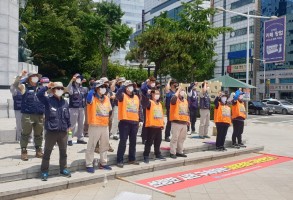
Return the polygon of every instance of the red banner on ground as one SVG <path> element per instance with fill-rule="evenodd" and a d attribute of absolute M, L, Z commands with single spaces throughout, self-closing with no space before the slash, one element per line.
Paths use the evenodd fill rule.
<path fill-rule="evenodd" d="M 165 175 L 151 178 L 142 180 L 136 181 L 136 183 L 154 188 L 162 191 L 169 192 L 175 192 L 175 191 L 202 184 L 219 180 L 246 173 L 267 167 L 277 164 L 293 160 L 293 158 L 278 156 L 277 155 L 263 154 L 263 155 L 251 158 L 210 167 L 192 170 Z"/>

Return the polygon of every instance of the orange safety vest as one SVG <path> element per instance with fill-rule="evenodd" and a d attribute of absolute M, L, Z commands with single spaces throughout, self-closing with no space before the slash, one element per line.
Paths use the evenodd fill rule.
<path fill-rule="evenodd" d="M 104 99 L 102 103 L 97 97 L 94 97 L 92 102 L 91 104 L 87 104 L 87 111 L 88 123 L 89 125 L 108 126 L 109 122 L 109 113 L 112 109 L 110 101 L 108 97 L 104 95 Z"/>
<path fill-rule="evenodd" d="M 175 105 L 171 104 L 170 105 L 170 121 L 174 121 L 175 120 L 188 122 L 190 121 L 189 116 L 188 107 L 188 103 L 186 99 L 184 99 L 184 101 L 179 100 L 179 98 L 177 98 L 177 101 Z"/>
<path fill-rule="evenodd" d="M 145 127 L 164 127 L 164 119 L 163 110 L 162 106 L 160 102 L 157 104 L 155 101 L 151 100 L 150 99 L 151 104 L 150 109 L 146 109 L 146 120 Z"/>
<path fill-rule="evenodd" d="M 217 109 L 215 109 L 214 113 L 215 113 L 214 117 L 215 117 L 214 119 L 215 123 L 224 123 L 231 124 L 231 108 L 227 105 L 222 105 L 220 102 L 219 105 Z"/>
<path fill-rule="evenodd" d="M 241 104 L 238 100 L 235 105 L 232 105 L 232 119 L 234 119 L 238 117 L 242 117 L 242 118 L 246 119 L 246 111 L 243 101 Z"/>
<path fill-rule="evenodd" d="M 133 98 L 132 98 L 125 94 L 123 94 L 123 100 L 122 102 L 118 101 L 118 120 L 122 120 L 137 121 L 138 123 L 139 119 L 139 99 L 137 95 L 134 95 Z"/>

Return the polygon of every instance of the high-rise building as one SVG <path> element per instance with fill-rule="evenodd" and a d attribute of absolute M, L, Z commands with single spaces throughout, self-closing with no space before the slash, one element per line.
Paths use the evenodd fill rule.
<path fill-rule="evenodd" d="M 142 11 L 144 8 L 144 0 L 108 0 L 106 1 L 115 3 L 120 6 L 122 10 L 125 14 L 122 18 L 122 23 L 126 23 L 129 27 L 133 29 L 133 33 L 136 32 L 136 25 L 142 21 Z M 125 49 L 121 49 L 118 51 L 113 53 L 110 59 L 111 59 L 112 62 L 118 63 L 122 65 L 127 65 L 129 64 L 125 61 L 125 57 L 129 51 L 129 47 L 130 41 L 128 41 Z"/>
<path fill-rule="evenodd" d="M 266 92 L 270 97 L 280 99 L 293 99 L 293 0 L 261 0 L 261 15 L 268 16 L 286 17 L 286 33 L 285 40 L 286 38 L 285 53 L 285 62 L 279 63 L 268 63 L 264 65 L 261 61 L 259 70 L 257 73 L 257 80 L 256 85 L 258 89 L 257 92 L 257 99 L 263 99 L 265 90 L 264 71 L 265 73 L 265 78 L 268 84 L 267 87 L 268 91 Z M 260 59 L 263 59 L 263 38 L 264 26 L 262 21 L 260 30 L 261 36 L 261 41 L 260 45 L 257 49 L 260 53 Z M 265 71 L 263 70 L 265 65 Z"/>

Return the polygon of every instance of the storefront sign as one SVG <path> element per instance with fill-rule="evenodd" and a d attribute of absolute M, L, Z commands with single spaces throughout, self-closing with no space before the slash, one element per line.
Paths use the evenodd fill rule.
<path fill-rule="evenodd" d="M 142 180 L 136 181 L 136 183 L 157 189 L 166 192 L 173 192 L 191 187 L 198 185 L 220 180 L 253 171 L 267 167 L 277 164 L 293 160 L 293 158 L 278 156 L 277 155 L 263 154 L 263 155 L 251 158 L 238 161 L 210 167 L 192 170 L 171 174 L 160 176 Z"/>
<path fill-rule="evenodd" d="M 286 17 L 280 17 L 280 18 L 272 20 L 266 21 L 264 23 L 264 50 L 263 48 L 264 56 L 264 61 L 265 59 L 266 63 L 283 62 L 285 61 L 285 47 L 286 23 Z"/>
<path fill-rule="evenodd" d="M 239 64 L 237 65 L 231 65 L 231 73 L 246 72 L 246 64 Z"/>
<path fill-rule="evenodd" d="M 275 91 L 286 90 L 293 90 L 293 85 L 285 85 L 281 84 L 283 85 L 279 85 L 273 84 L 272 86 L 272 83 L 269 87 L 271 91 Z"/>

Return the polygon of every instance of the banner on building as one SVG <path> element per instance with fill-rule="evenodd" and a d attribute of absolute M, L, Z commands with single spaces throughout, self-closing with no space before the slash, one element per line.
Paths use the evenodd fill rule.
<path fill-rule="evenodd" d="M 232 73 L 246 72 L 246 64 L 239 64 L 235 65 L 231 65 L 231 73 Z"/>
<path fill-rule="evenodd" d="M 286 17 L 281 17 L 281 18 L 270 20 L 264 22 L 264 47 L 263 45 L 264 61 L 267 63 L 284 62 L 285 60 L 285 50 L 286 42 L 285 44 L 286 38 Z"/>
<path fill-rule="evenodd" d="M 142 180 L 136 181 L 137 184 L 144 185 L 166 192 L 173 192 L 191 187 L 198 185 L 220 180 L 260 169 L 271 166 L 277 164 L 293 160 L 293 158 L 279 156 L 275 155 L 267 154 L 262 154 L 264 155 L 254 157 L 247 159 L 237 161 L 219 165 L 209 167 L 181 172 L 155 177 L 150 178 Z"/>

